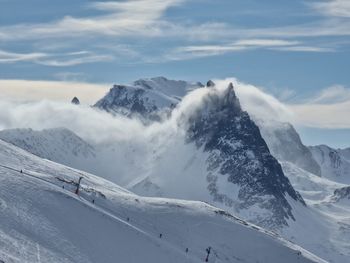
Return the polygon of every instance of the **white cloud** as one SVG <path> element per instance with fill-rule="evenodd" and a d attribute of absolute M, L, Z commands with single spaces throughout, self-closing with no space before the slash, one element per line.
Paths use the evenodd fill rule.
<path fill-rule="evenodd" d="M 295 117 L 293 111 L 290 110 L 288 106 L 280 101 L 272 95 L 264 91 L 263 88 L 254 86 L 250 84 L 244 83 L 234 78 L 230 78 L 223 80 L 214 80 L 215 83 L 222 88 L 226 88 L 230 82 L 234 85 L 236 93 L 239 99 L 242 106 L 243 110 L 247 111 L 250 115 L 257 119 L 270 120 L 277 120 L 283 122 L 293 122 Z"/>
<path fill-rule="evenodd" d="M 23 61 L 38 61 L 38 60 L 46 57 L 48 55 L 44 53 L 19 53 L 9 52 L 2 50 L 0 50 L 0 63 L 11 63 Z"/>
<path fill-rule="evenodd" d="M 312 127 L 333 129 L 350 128 L 350 120 L 349 116 L 350 106 L 350 89 L 339 85 L 336 85 L 325 89 L 319 92 L 316 96 L 309 99 L 301 103 L 288 105 L 295 113 L 297 117 L 297 123 L 306 126 Z"/>
<path fill-rule="evenodd" d="M 162 23 L 161 17 L 168 8 L 181 4 L 184 0 L 130 0 L 121 2 L 97 2 L 89 5 L 90 7 L 104 11 L 106 14 L 97 16 L 83 17 L 75 17 L 67 16 L 57 21 L 39 24 L 22 24 L 4 27 L 0 27 L 0 39 L 6 40 L 29 39 L 62 38 L 60 37 L 89 37 L 98 35 L 117 36 L 152 36 L 161 34 L 160 27 Z"/>
<path fill-rule="evenodd" d="M 67 42 L 81 41 L 87 44 L 94 43 L 93 48 L 106 50 L 109 43 L 113 40 L 127 40 L 131 37 L 140 39 L 151 38 L 170 38 L 183 41 L 182 46 L 176 46 L 162 59 L 155 58 L 145 59 L 146 55 L 138 59 L 144 62 L 161 62 L 165 60 L 179 60 L 218 55 L 226 53 L 260 48 L 265 49 L 289 52 L 327 52 L 336 51 L 338 47 L 333 46 L 327 39 L 321 46 L 311 40 L 314 38 L 325 36 L 350 36 L 350 21 L 341 19 L 326 19 L 308 23 L 276 27 L 243 27 L 227 23 L 211 22 L 198 23 L 186 21 L 168 21 L 165 15 L 169 8 L 183 4 L 188 0 L 129 0 L 125 1 L 118 1 L 96 2 L 88 4 L 89 8 L 101 11 L 101 14 L 82 17 L 65 16 L 55 21 L 33 24 L 27 23 L 0 27 L 0 40 L 7 41 L 29 40 L 38 43 L 44 41 L 46 46 L 49 41 L 56 41 L 48 46 L 61 47 Z M 109 61 L 113 59 L 111 54 L 92 54 L 83 58 L 51 59 L 42 60 L 41 64 L 52 66 L 69 66 L 100 61 Z M 322 10 L 334 10 L 329 12 L 334 13 L 341 12 L 348 13 L 348 0 L 334 0 L 325 2 L 318 2 L 311 4 L 312 9 L 318 12 Z M 138 56 L 141 44 L 133 49 L 117 44 L 114 49 L 118 57 L 127 50 L 129 55 L 128 59 Z M 1 61 L 23 61 L 25 56 L 13 58 L 5 58 Z M 41 55 L 43 54 L 34 52 L 30 55 Z M 195 41 L 196 45 L 187 44 Z M 26 58 L 32 62 L 36 59 Z M 303 42 L 297 40 L 304 37 Z"/>
<path fill-rule="evenodd" d="M 297 123 L 304 126 L 320 128 L 335 129 L 350 129 L 350 117 L 349 119 L 350 100 L 345 102 L 340 103 L 328 104 L 312 104 L 290 105 L 290 107 L 296 114 L 298 118 Z"/>
<path fill-rule="evenodd" d="M 108 90 L 110 85 L 94 84 L 81 82 L 55 81 L 45 81 L 23 80 L 0 80 L 0 100 L 10 100 L 33 101 L 46 99 L 50 100 L 71 102 L 70 101 L 75 95 L 80 99 L 82 103 L 88 104 L 92 104 L 102 97 Z"/>
<path fill-rule="evenodd" d="M 210 56 L 221 55 L 227 53 L 258 49 L 263 49 L 283 51 L 304 52 L 330 52 L 333 50 L 329 48 L 316 47 L 310 46 L 306 46 L 302 43 L 298 41 L 292 41 L 280 39 L 241 39 L 229 44 L 211 45 L 203 45 L 189 46 L 179 47 L 165 54 L 164 57 L 165 60 L 177 60 L 190 59 Z"/>
<path fill-rule="evenodd" d="M 0 64 L 8 63 L 23 62 L 30 62 L 43 65 L 59 67 L 70 66 L 89 63 L 105 61 L 110 61 L 114 59 L 114 57 L 110 55 L 98 55 L 91 52 L 85 51 L 74 52 L 58 54 L 52 53 L 20 53 L 8 52 L 0 49 Z"/>
<path fill-rule="evenodd" d="M 308 102 L 308 103 L 319 104 L 330 104 L 339 103 L 343 102 L 350 101 L 350 89 L 345 87 L 341 85 L 334 85 L 323 90 L 313 98 L 311 98 Z"/>
<path fill-rule="evenodd" d="M 323 14 L 328 16 L 343 17 L 350 17 L 350 1 L 346 0 L 327 0 L 325 1 L 313 3 L 310 4 L 315 10 Z"/>
<path fill-rule="evenodd" d="M 300 52 L 314 52 L 318 53 L 323 52 L 335 52 L 335 50 L 334 48 L 330 48 L 313 46 L 306 46 L 300 45 L 302 46 L 297 46 L 281 47 L 277 47 L 273 49 L 276 50 L 283 51 Z"/>
<path fill-rule="evenodd" d="M 37 61 L 38 64 L 49 66 L 60 67 L 72 66 L 77 65 L 89 63 L 102 62 L 110 61 L 114 60 L 114 57 L 110 55 L 89 55 L 87 56 L 86 56 L 75 58 L 54 59 L 46 59 Z"/>
<path fill-rule="evenodd" d="M 183 132 L 183 126 L 179 125 L 190 112 L 200 107 L 206 96 L 212 92 L 219 92 L 225 89 L 229 82 L 233 82 L 237 94 L 244 110 L 256 119 L 285 121 L 304 126 L 326 128 L 350 128 L 350 120 L 347 115 L 350 107 L 350 100 L 342 101 L 331 99 L 332 103 L 322 104 L 311 102 L 296 104 L 289 104 L 283 103 L 268 93 L 264 92 L 262 88 L 243 83 L 232 78 L 223 80 L 214 80 L 217 84 L 217 90 L 205 88 L 196 90 L 185 97 L 169 120 L 161 123 L 145 126 L 138 120 L 125 118 L 121 116 L 114 117 L 107 113 L 83 105 L 79 107 L 68 103 L 73 96 L 77 96 L 84 102 L 92 103 L 104 95 L 108 87 L 103 85 L 96 85 L 83 83 L 19 81 L 0 81 L 0 95 L 8 97 L 20 97 L 27 100 L 47 98 L 53 100 L 61 100 L 65 102 L 42 100 L 34 102 L 11 102 L 3 97 L 0 101 L 0 129 L 11 128 L 27 128 L 40 129 L 60 127 L 67 127 L 90 142 L 103 143 L 122 141 L 131 149 L 129 141 L 136 145 L 139 141 L 142 150 L 148 145 L 154 145 L 155 141 L 161 144 L 171 138 L 174 132 Z"/>
<path fill-rule="evenodd" d="M 288 46 L 297 45 L 301 43 L 298 41 L 293 41 L 277 39 L 241 39 L 243 40 L 239 40 L 234 43 L 237 46 L 242 46 L 261 47 L 273 47 Z"/>

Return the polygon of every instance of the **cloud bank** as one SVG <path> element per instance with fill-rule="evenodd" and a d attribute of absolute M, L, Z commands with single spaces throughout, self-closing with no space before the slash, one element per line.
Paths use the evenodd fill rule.
<path fill-rule="evenodd" d="M 23 80 L 18 80 L 14 79 L 12 80 L 0 80 L 0 101 L 28 101 L 49 100 L 66 102 L 70 102 L 71 99 L 76 96 L 85 104 L 92 104 L 105 95 L 109 88 L 110 84 L 95 84 L 73 81 L 45 81 Z"/>
<path fill-rule="evenodd" d="M 19 96 L 17 92 L 23 92 L 18 86 L 28 84 L 32 85 L 28 93 L 22 93 L 22 101 L 15 101 L 3 98 L 0 99 L 0 129 L 19 128 L 31 128 L 38 130 L 50 128 L 65 127 L 71 130 L 89 142 L 95 144 L 122 143 L 131 153 L 134 146 L 145 151 L 154 145 L 166 144 L 175 137 L 184 135 L 186 125 L 182 127 L 184 116 L 189 116 L 194 111 L 200 108 L 205 97 L 212 92 L 223 92 L 231 81 L 235 85 L 235 90 L 243 108 L 256 120 L 290 122 L 299 126 L 333 129 L 350 129 L 350 120 L 348 116 L 350 105 L 350 89 L 339 86 L 332 87 L 322 91 L 317 96 L 298 104 L 285 103 L 256 86 L 244 83 L 234 78 L 215 80 L 218 88 L 214 89 L 203 88 L 195 90 L 188 94 L 176 108 L 170 118 L 161 123 L 156 123 L 149 125 L 145 125 L 137 119 L 130 119 L 119 115 L 113 116 L 103 111 L 92 108 L 88 105 L 75 106 L 69 103 L 71 97 L 77 96 L 86 101 L 90 100 L 91 104 L 104 95 L 108 87 L 81 83 L 62 83 L 15 81 L 4 81 L 8 85 L 12 85 L 10 89 L 0 89 L 2 96 L 6 91 L 8 96 Z M 55 99 L 56 101 L 40 99 L 44 92 L 46 98 Z M 41 100 L 26 102 L 33 98 Z M 4 84 L 0 80 L 0 88 Z"/>

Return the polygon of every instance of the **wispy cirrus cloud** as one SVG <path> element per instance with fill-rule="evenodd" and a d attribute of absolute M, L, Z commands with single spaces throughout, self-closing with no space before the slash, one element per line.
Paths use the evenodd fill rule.
<path fill-rule="evenodd" d="M 321 13 L 322 14 L 329 16 L 342 17 L 350 17 L 350 1 L 346 0 L 326 0 L 326 1 L 311 3 L 310 6 L 315 10 Z"/>
<path fill-rule="evenodd" d="M 105 61 L 110 61 L 114 59 L 114 57 L 110 55 L 99 55 L 92 52 L 86 51 L 73 52 L 57 54 L 53 53 L 19 53 L 11 52 L 0 50 L 0 64 L 14 63 L 19 62 L 29 62 L 49 66 L 59 67 L 68 66 L 72 66 L 82 64 Z"/>
<path fill-rule="evenodd" d="M 28 61 L 36 61 L 40 59 L 45 58 L 47 55 L 44 53 L 20 53 L 10 52 L 2 50 L 0 50 L 0 63 L 10 63 Z"/>
<path fill-rule="evenodd" d="M 350 106 L 350 88 L 345 87 L 341 85 L 336 85 L 329 87 L 322 90 L 315 96 L 308 99 L 302 102 L 297 104 L 292 104 L 288 106 L 296 113 L 298 123 L 302 124 L 305 126 L 321 128 L 334 129 L 350 128 L 350 118 L 348 118 Z"/>
<path fill-rule="evenodd" d="M 10 25 L 5 27 L 0 27 L 0 41 L 7 42 L 22 40 L 37 44 L 33 46 L 34 51 L 29 54 L 17 54 L 23 56 L 3 58 L 2 62 L 16 62 L 29 61 L 43 65 L 60 67 L 77 65 L 87 63 L 110 61 L 115 57 L 122 57 L 131 60 L 136 58 L 140 62 L 161 62 L 169 60 L 181 60 L 220 55 L 233 52 L 263 49 L 288 52 L 327 52 L 338 51 L 343 44 L 336 45 L 327 39 L 320 43 L 314 40 L 323 37 L 337 37 L 350 36 L 350 20 L 325 18 L 306 23 L 299 23 L 291 25 L 276 26 L 246 27 L 225 22 L 218 22 L 214 20 L 198 22 L 194 21 L 170 20 L 167 16 L 167 12 L 170 8 L 183 5 L 190 0 L 127 0 L 123 1 L 92 2 L 87 7 L 99 12 L 86 16 L 65 16 L 60 19 L 45 23 L 27 23 Z M 46 53 L 41 53 L 49 41 L 58 49 L 71 41 L 83 43 L 96 52 L 79 57 L 46 57 Z M 308 5 L 314 12 L 336 16 L 342 10 L 342 18 L 346 17 L 349 3 L 345 0 L 316 1 Z M 152 45 L 149 40 L 155 41 L 155 39 L 165 40 L 170 44 L 166 55 L 160 54 L 145 54 L 150 50 L 143 46 Z M 141 40 L 137 45 L 130 44 L 130 38 Z M 110 42 L 115 42 L 114 51 L 110 53 L 111 47 Z M 38 45 L 44 48 L 37 51 Z M 73 47 L 80 44 L 72 43 Z M 43 56 L 37 58 L 31 56 Z"/>
<path fill-rule="evenodd" d="M 350 89 L 345 87 L 342 85 L 335 85 L 324 89 L 318 94 L 314 97 L 308 100 L 308 103 L 319 104 L 329 104 L 340 103 L 348 101 L 350 101 Z"/>
<path fill-rule="evenodd" d="M 206 45 L 187 46 L 181 47 L 176 48 L 170 52 L 166 53 L 164 57 L 165 59 L 174 60 L 178 60 L 195 58 L 211 56 L 220 55 L 227 53 L 244 51 L 249 50 L 263 49 L 270 50 L 286 51 L 297 52 L 330 52 L 334 50 L 330 48 L 325 48 L 314 46 L 308 46 L 299 41 L 286 40 L 280 39 L 242 39 L 228 44 Z"/>
<path fill-rule="evenodd" d="M 22 24 L 4 27 L 0 27 L 0 39 L 7 41 L 22 39 L 61 38 L 59 37 L 90 37 L 93 35 L 120 36 L 152 36 L 160 34 L 160 28 L 165 22 L 161 20 L 162 15 L 169 7 L 181 4 L 185 0 L 128 0 L 130 1 L 117 2 L 113 1 L 107 2 L 96 2 L 88 4 L 88 7 L 106 12 L 105 14 L 86 17 L 78 17 L 66 16 L 59 20 L 47 23 L 31 24 Z"/>

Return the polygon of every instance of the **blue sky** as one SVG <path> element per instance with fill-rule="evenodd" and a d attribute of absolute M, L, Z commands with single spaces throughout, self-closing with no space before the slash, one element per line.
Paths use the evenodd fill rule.
<path fill-rule="evenodd" d="M 138 78 L 163 75 L 169 78 L 202 81 L 212 78 L 236 77 L 240 80 L 261 87 L 295 109 L 301 115 L 320 120 L 312 122 L 304 117 L 299 129 L 306 143 L 315 144 L 323 142 L 339 147 L 350 146 L 350 125 L 346 115 L 350 112 L 350 76 L 349 72 L 350 58 L 350 1 L 345 0 L 149 0 L 100 1 L 63 0 L 0 0 L 0 79 L 3 86 L 6 80 L 69 81 L 110 84 L 114 82 L 129 82 Z M 323 111 L 330 111 L 329 119 L 325 120 Z M 33 83 L 28 81 L 28 90 Z"/>

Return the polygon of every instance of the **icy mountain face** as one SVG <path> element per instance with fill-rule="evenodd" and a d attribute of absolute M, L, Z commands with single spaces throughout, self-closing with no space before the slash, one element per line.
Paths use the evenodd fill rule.
<path fill-rule="evenodd" d="M 322 172 L 322 176 L 335 181 L 338 182 L 350 184 L 350 161 L 347 159 L 346 150 L 337 150 L 332 148 L 325 145 L 320 145 L 318 146 L 311 146 L 309 147 L 315 160 L 317 161 L 321 168 Z M 345 152 L 345 154 L 342 153 Z"/>
<path fill-rule="evenodd" d="M 209 155 L 207 162 L 207 172 L 208 189 L 214 200 L 223 203 L 229 207 L 234 205 L 236 210 L 253 210 L 257 208 L 271 215 L 265 217 L 260 215 L 254 220 L 257 224 L 272 228 L 277 228 L 286 225 L 289 218 L 294 219 L 291 207 L 286 198 L 287 195 L 297 202 L 304 204 L 302 197 L 293 188 L 288 179 L 284 175 L 281 167 L 277 160 L 271 155 L 267 146 L 260 133 L 259 129 L 250 118 L 247 112 L 242 111 L 239 101 L 235 94 L 232 84 L 221 94 L 214 92 L 207 97 L 201 109 L 196 112 L 190 119 L 190 127 L 188 131 L 188 142 L 194 142 L 199 149 L 203 148 Z M 235 184 L 239 189 L 238 200 L 233 199 L 232 194 L 222 193 L 218 183 L 219 177 L 224 177 L 228 184 Z"/>
<path fill-rule="evenodd" d="M 299 135 L 292 125 L 288 123 L 283 123 L 275 121 L 256 121 L 260 129 L 261 133 L 274 157 L 281 161 L 285 161 L 290 162 L 303 169 L 311 173 L 321 176 L 321 169 L 318 163 L 314 160 L 309 148 L 304 145 L 301 140 Z"/>
<path fill-rule="evenodd" d="M 28 262 L 64 262 L 68 263 L 117 262 L 141 262 L 145 263 L 162 262 L 176 263 L 185 262 L 201 263 L 208 255 L 208 262 L 215 263 L 261 262 L 263 263 L 278 262 L 283 258 L 283 262 L 290 263 L 296 262 L 307 263 L 324 261 L 298 246 L 286 241 L 274 234 L 239 219 L 222 210 L 200 202 L 155 198 L 146 198 L 138 196 L 106 180 L 35 156 L 0 140 L 0 261 L 17 263 Z M 79 196 L 74 193 L 75 187 L 74 182 L 83 177 Z M 209 256 L 205 249 L 211 247 Z"/>
<path fill-rule="evenodd" d="M 107 95 L 93 106 L 99 108 L 111 113 L 117 113 L 129 116 L 137 116 L 147 120 L 160 120 L 163 114 L 167 115 L 171 109 L 175 107 L 182 97 L 186 95 L 190 91 L 196 88 L 204 86 L 200 83 L 192 83 L 181 81 L 169 80 L 163 77 L 158 77 L 156 78 L 136 80 L 131 86 L 123 85 L 114 85 Z"/>
<path fill-rule="evenodd" d="M 41 131 L 35 131 L 31 129 L 13 129 L 0 131 L 0 139 L 13 144 L 27 151 L 40 157 L 74 167 L 82 168 L 87 161 L 85 160 L 93 160 L 96 156 L 94 147 L 89 144 L 74 133 L 65 128 L 56 128 L 54 129 L 49 129 Z"/>

